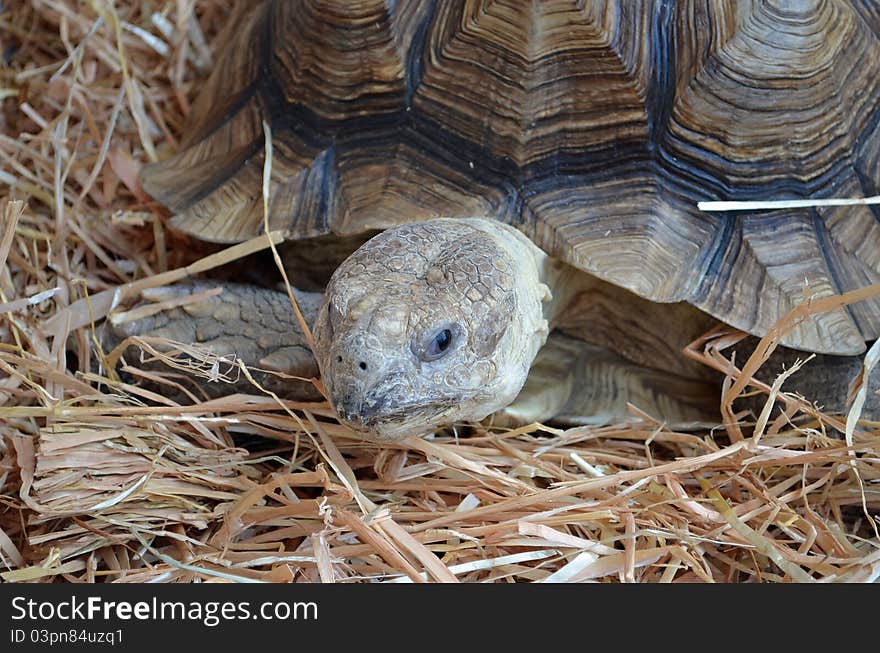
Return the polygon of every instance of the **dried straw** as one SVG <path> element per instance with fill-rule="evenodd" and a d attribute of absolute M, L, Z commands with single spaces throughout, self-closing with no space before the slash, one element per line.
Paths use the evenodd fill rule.
<path fill-rule="evenodd" d="M 855 297 L 830 298 L 795 313 L 767 337 L 740 370 L 722 350 L 742 334 L 712 333 L 689 348 L 689 354 L 729 376 L 717 431 L 677 433 L 634 407 L 631 423 L 561 430 L 535 424 L 512 431 L 486 423 L 382 448 L 356 439 L 334 419 L 328 405 L 282 402 L 260 390 L 205 401 L 204 387 L 250 370 L 192 347 L 183 359 L 145 338 L 137 340 L 145 355 L 169 363 L 161 372 L 130 359 L 120 363 L 135 382 L 121 380 L 114 356 L 102 351 L 95 329 L 109 314 L 122 321 L 138 293 L 196 274 L 279 242 L 275 233 L 215 254 L 165 228 L 166 213 L 142 193 L 138 167 L 174 149 L 198 82 L 208 70 L 229 9 L 221 0 L 114 2 L 106 0 L 32 0 L 0 14 L 0 36 L 9 65 L 0 72 L 0 185 L 0 578 L 21 582 L 188 582 L 200 580 L 243 582 L 584 582 L 871 581 L 880 577 L 880 545 L 871 516 L 880 507 L 878 431 L 858 421 L 858 401 L 849 417 L 828 416 L 785 390 L 785 379 L 767 386 L 753 378 L 782 333 L 809 311 L 833 309 Z M 750 389 L 773 397 L 751 432 L 732 408 L 734 398 Z M 165 385 L 187 401 L 170 400 L 154 388 Z"/>

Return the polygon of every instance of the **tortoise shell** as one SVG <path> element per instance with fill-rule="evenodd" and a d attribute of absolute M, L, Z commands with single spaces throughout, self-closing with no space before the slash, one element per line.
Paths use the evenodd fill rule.
<path fill-rule="evenodd" d="M 735 327 L 760 335 L 807 296 L 820 297 L 880 281 L 880 213 L 875 207 L 857 206 L 737 213 L 705 213 L 697 209 L 697 200 L 856 197 L 880 193 L 880 8 L 866 0 L 435 0 L 288 0 L 274 0 L 240 11 L 216 68 L 193 107 L 185 140 L 176 156 L 144 168 L 144 188 L 176 213 L 172 224 L 203 239 L 233 243 L 263 232 L 264 120 L 271 126 L 273 151 L 269 224 L 296 239 L 328 234 L 349 235 L 439 216 L 488 216 L 514 224 L 551 255 L 657 302 L 687 301 Z M 804 321 L 785 342 L 800 349 L 855 354 L 880 333 L 880 301 L 869 300 Z"/>

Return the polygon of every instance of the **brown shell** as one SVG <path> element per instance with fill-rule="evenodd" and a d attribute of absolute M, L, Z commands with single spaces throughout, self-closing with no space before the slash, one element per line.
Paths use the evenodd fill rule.
<path fill-rule="evenodd" d="M 734 326 L 760 334 L 807 296 L 819 297 L 880 281 L 880 211 L 866 206 L 745 213 L 702 213 L 697 200 L 855 197 L 880 193 L 880 9 L 863 0 L 595 0 L 419 1 L 277 0 L 254 7 L 237 20 L 232 39 L 192 111 L 188 135 L 176 157 L 145 168 L 143 186 L 175 212 L 175 225 L 208 240 L 235 242 L 262 232 L 263 119 L 273 127 L 271 227 L 288 229 L 291 238 L 355 233 L 433 217 L 486 215 L 517 225 L 545 250 L 593 274 L 660 302 L 686 300 Z M 802 325 L 787 341 L 804 349 L 855 354 L 880 333 L 880 304 L 875 299 L 829 313 Z"/>

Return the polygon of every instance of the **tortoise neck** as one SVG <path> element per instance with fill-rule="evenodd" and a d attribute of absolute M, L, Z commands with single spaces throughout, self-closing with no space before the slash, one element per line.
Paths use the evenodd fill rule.
<path fill-rule="evenodd" d="M 575 302 L 580 295 L 592 289 L 595 281 L 591 276 L 567 264 L 545 254 L 540 264 L 539 272 L 542 283 L 549 289 L 549 297 L 544 300 L 543 308 L 544 316 L 551 330 L 558 325 L 560 318 L 566 311 L 568 306 Z"/>
<path fill-rule="evenodd" d="M 592 289 L 597 280 L 589 275 L 549 255 L 524 234 L 514 227 L 495 221 L 485 221 L 485 226 L 504 240 L 518 274 L 522 277 L 519 284 L 526 294 L 540 303 L 543 318 L 541 327 L 536 330 L 534 336 L 534 352 L 542 347 L 550 330 L 557 326 L 570 305 L 577 302 L 579 297 Z"/>

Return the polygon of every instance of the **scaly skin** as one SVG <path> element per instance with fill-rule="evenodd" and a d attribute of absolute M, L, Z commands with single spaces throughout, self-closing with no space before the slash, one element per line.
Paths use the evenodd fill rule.
<path fill-rule="evenodd" d="M 512 402 L 522 388 L 534 357 L 544 343 L 549 331 L 543 305 L 551 296 L 543 280 L 548 257 L 519 231 L 495 221 L 476 219 L 439 219 L 391 229 L 368 241 L 337 269 L 330 281 L 314 329 L 316 356 L 324 384 L 341 419 L 372 439 L 390 441 L 425 432 L 433 426 L 461 420 L 478 420 Z M 436 337 L 446 330 L 450 338 L 445 351 L 432 351 Z"/>
<path fill-rule="evenodd" d="M 286 293 L 252 285 L 223 282 L 196 281 L 144 291 L 143 298 L 153 302 L 172 300 L 217 287 L 222 287 L 222 293 L 140 319 L 110 327 L 104 335 L 104 347 L 107 352 L 128 336 L 143 335 L 168 339 L 176 342 L 200 345 L 219 357 L 233 355 L 252 369 L 252 376 L 261 386 L 286 398 L 301 400 L 318 400 L 322 397 L 308 380 L 317 375 L 317 367 Z M 232 374 L 238 380 L 231 383 L 203 383 L 202 387 L 212 396 L 241 392 L 255 394 L 259 392 L 244 375 Z M 295 291 L 296 300 L 307 322 L 313 322 L 322 298 L 322 294 Z"/>

